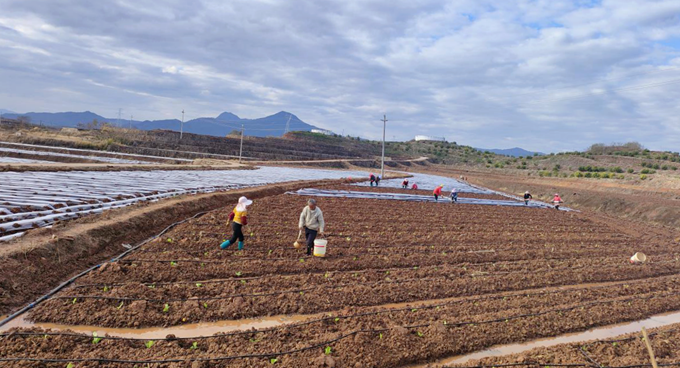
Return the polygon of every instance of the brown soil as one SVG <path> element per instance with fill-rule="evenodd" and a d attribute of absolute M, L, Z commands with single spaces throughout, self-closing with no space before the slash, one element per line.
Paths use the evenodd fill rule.
<path fill-rule="evenodd" d="M 29 316 L 34 320 L 70 324 L 125 327 L 166 326 L 284 314 L 314 314 L 323 312 L 329 316 L 299 324 L 186 340 L 156 340 L 151 348 L 144 346 L 145 341 L 105 339 L 94 344 L 91 335 L 45 335 L 45 331 L 20 329 L 0 341 L 0 356 L 64 358 L 63 366 L 71 359 L 178 360 L 157 365 L 163 367 L 196 366 L 265 367 L 274 364 L 287 367 L 395 367 L 471 352 L 499 344 L 536 339 L 649 316 L 675 309 L 680 300 L 679 263 L 671 234 L 663 232 L 641 235 L 627 223 L 546 209 L 487 206 L 450 206 L 434 203 L 318 198 L 328 223 L 329 251 L 327 258 L 307 258 L 291 246 L 297 235 L 297 215 L 308 197 L 278 195 L 257 199 L 250 209 L 245 251 L 219 250 L 218 245 L 224 239 L 225 223 L 230 207 L 180 225 L 126 258 L 78 280 L 76 284 L 36 308 Z M 649 254 L 649 264 L 633 266 L 626 261 L 635 250 Z M 77 366 L 130 366 L 124 363 L 76 362 Z M 413 307 L 389 307 L 390 303 L 417 302 Z M 15 367 L 33 366 L 27 362 L 13 362 Z"/>
<path fill-rule="evenodd" d="M 471 361 L 459 366 L 465 367 L 482 365 L 490 367 L 505 364 L 522 364 L 528 366 L 544 366 L 552 364 L 580 364 L 616 367 L 627 366 L 645 366 L 650 365 L 649 355 L 640 333 L 634 333 L 606 340 L 596 340 L 584 343 L 576 343 L 564 344 L 553 347 L 534 349 L 524 353 Z M 658 365 L 670 364 L 675 365 L 680 359 L 680 323 L 648 331 L 649 341 L 654 351 Z"/>

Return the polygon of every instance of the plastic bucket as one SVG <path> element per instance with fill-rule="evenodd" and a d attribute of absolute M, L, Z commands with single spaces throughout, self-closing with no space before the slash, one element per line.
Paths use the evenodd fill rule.
<path fill-rule="evenodd" d="M 314 242 L 314 256 L 321 257 L 325 257 L 326 253 L 326 248 L 328 241 L 325 239 L 316 239 Z"/>
<path fill-rule="evenodd" d="M 638 252 L 637 251 L 630 259 L 630 263 L 633 264 L 638 264 L 643 263 L 646 261 L 647 257 L 644 253 Z"/>

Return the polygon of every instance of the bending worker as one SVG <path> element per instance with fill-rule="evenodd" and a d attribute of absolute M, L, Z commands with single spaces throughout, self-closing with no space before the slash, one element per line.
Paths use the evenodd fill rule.
<path fill-rule="evenodd" d="M 324 232 L 325 223 L 322 211 L 318 208 L 314 199 L 308 199 L 308 204 L 302 211 L 299 220 L 299 229 L 305 231 L 305 235 L 307 246 L 307 255 L 311 255 L 314 247 L 314 242 L 319 232 L 322 236 Z"/>
<path fill-rule="evenodd" d="M 444 186 L 443 184 L 434 189 L 433 194 L 436 202 L 438 200 L 439 196 L 443 195 L 442 194 L 442 190 Z"/>
<path fill-rule="evenodd" d="M 531 200 L 533 198 L 529 191 L 525 191 L 524 198 L 525 205 L 528 205 L 530 199 Z"/>
<path fill-rule="evenodd" d="M 372 173 L 371 172 L 369 179 L 370 177 L 370 186 L 373 187 L 373 185 L 376 181 L 376 176 Z"/>
<path fill-rule="evenodd" d="M 408 189 L 409 184 L 409 180 L 408 179 L 404 179 L 404 181 L 402 183 L 402 188 L 404 189 Z"/>

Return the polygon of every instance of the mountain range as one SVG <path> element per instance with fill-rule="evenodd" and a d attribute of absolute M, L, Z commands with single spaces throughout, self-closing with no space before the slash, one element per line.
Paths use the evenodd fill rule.
<path fill-rule="evenodd" d="M 271 136 L 282 136 L 285 132 L 286 127 L 288 123 L 291 131 L 308 131 L 318 128 L 303 121 L 293 114 L 282 111 L 273 115 L 255 119 L 245 119 L 229 112 L 224 112 L 216 117 L 203 117 L 186 121 L 183 125 L 183 132 L 216 136 L 224 136 L 235 130 L 240 130 L 243 125 L 245 135 L 262 137 Z M 76 127 L 80 124 L 90 123 L 95 119 L 100 122 L 106 122 L 123 127 L 132 127 L 142 130 L 151 130 L 158 129 L 180 131 L 181 120 L 177 119 L 139 121 L 127 119 L 107 118 L 89 111 L 81 112 L 61 112 L 55 113 L 33 112 L 22 114 L 7 112 L 8 110 L 1 109 L 3 117 L 16 119 L 20 116 L 27 116 L 32 124 L 39 124 L 56 127 Z"/>

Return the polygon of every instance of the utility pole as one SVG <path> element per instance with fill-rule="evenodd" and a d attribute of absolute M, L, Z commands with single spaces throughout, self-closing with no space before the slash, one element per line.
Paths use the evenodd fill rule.
<path fill-rule="evenodd" d="M 244 130 L 244 124 L 242 124 L 241 139 L 240 144 L 239 159 L 239 163 L 241 163 L 242 159 L 242 150 L 243 146 Z"/>
<path fill-rule="evenodd" d="M 183 126 L 184 116 L 185 112 L 183 108 L 182 113 L 181 125 L 180 134 L 180 140 L 182 139 L 183 133 Z"/>
<path fill-rule="evenodd" d="M 129 129 L 131 129 L 131 126 L 133 117 L 131 114 L 130 118 Z"/>
<path fill-rule="evenodd" d="M 384 118 L 380 121 L 383 121 L 384 125 L 383 126 L 383 132 L 382 151 L 381 171 L 380 180 L 384 179 L 384 171 L 385 151 L 385 141 L 386 123 L 388 120 L 386 119 L 386 115 L 384 115 Z"/>
<path fill-rule="evenodd" d="M 120 122 L 121 118 L 122 109 L 120 108 L 119 107 L 118 112 L 117 127 L 120 128 L 121 126 Z"/>

